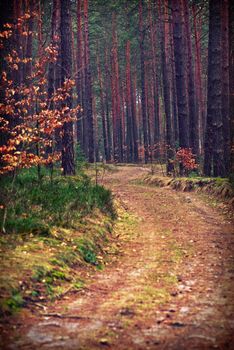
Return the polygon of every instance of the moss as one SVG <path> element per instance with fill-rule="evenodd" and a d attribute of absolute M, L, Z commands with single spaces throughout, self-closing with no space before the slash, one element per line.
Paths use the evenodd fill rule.
<path fill-rule="evenodd" d="M 22 296 L 20 291 L 16 289 L 17 290 L 13 289 L 11 292 L 11 295 L 7 298 L 1 299 L 0 304 L 0 316 L 3 316 L 7 314 L 10 315 L 15 313 L 16 312 L 17 312 L 24 306 L 25 302 Z"/>
<path fill-rule="evenodd" d="M 218 178 L 220 177 L 215 178 L 195 177 L 188 178 L 184 177 L 178 178 L 173 178 L 151 175 L 148 174 L 138 181 L 138 184 L 146 184 L 151 186 L 162 187 L 170 186 L 172 189 L 186 192 L 195 191 L 199 191 L 214 195 L 219 197 L 224 200 L 232 200 L 234 197 L 234 192 L 232 184 L 229 179 L 225 178 Z"/>

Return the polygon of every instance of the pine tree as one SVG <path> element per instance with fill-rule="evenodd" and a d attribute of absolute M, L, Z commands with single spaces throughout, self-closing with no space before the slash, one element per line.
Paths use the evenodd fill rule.
<path fill-rule="evenodd" d="M 208 90 L 207 113 L 207 119 L 205 139 L 205 144 L 204 173 L 208 176 L 224 176 L 225 174 L 224 154 L 223 141 L 223 132 L 222 109 L 222 70 L 221 47 L 221 4 L 220 0 L 210 0 L 209 5 L 209 36 L 208 59 Z"/>
<path fill-rule="evenodd" d="M 71 27 L 70 23 L 71 19 L 71 0 L 61 0 L 61 24 L 60 28 L 61 32 L 61 82 L 63 85 L 66 81 L 66 79 L 70 79 L 72 76 L 72 66 L 71 33 Z M 62 166 L 64 175 L 75 175 L 74 145 L 73 134 L 73 125 L 72 121 L 69 121 L 64 124 L 62 132 L 63 132 L 62 145 Z M 64 109 L 65 107 L 72 108 L 72 96 L 68 96 L 63 102 Z"/>

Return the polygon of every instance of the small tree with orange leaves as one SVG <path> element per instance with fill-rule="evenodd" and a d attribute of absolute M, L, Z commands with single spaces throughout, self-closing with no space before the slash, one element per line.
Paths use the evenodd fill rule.
<path fill-rule="evenodd" d="M 40 56 L 36 58 L 33 64 L 32 72 L 29 76 L 25 76 L 21 84 L 16 85 L 14 81 L 14 73 L 30 62 L 33 58 L 21 58 L 15 47 L 5 55 L 4 59 L 7 65 L 7 69 L 1 73 L 0 86 L 2 98 L 0 105 L 0 131 L 5 136 L 0 147 L 0 175 L 11 172 L 15 173 L 19 169 L 51 164 L 59 160 L 61 155 L 56 149 L 55 144 L 55 129 L 60 130 L 60 136 L 62 136 L 62 126 L 66 123 L 75 119 L 80 106 L 71 109 L 62 103 L 72 94 L 72 90 L 76 82 L 71 79 L 66 79 L 60 89 L 59 87 L 49 98 L 47 91 L 47 68 L 48 64 L 57 60 L 57 48 L 50 45 L 44 49 Z M 10 40 L 15 30 L 23 27 L 26 21 L 30 19 L 30 14 L 26 14 L 17 20 L 17 24 L 6 24 L 4 31 L 0 33 L 1 42 L 0 49 L 4 49 L 4 42 Z M 21 31 L 24 36 L 28 32 Z"/>
<path fill-rule="evenodd" d="M 27 21 L 33 16 L 28 13 L 19 18 L 15 24 L 8 23 L 4 26 L 4 30 L 0 33 L 0 49 L 3 53 L 4 65 L 4 69 L 0 77 L 0 131 L 1 135 L 0 142 L 0 176 L 12 175 L 12 184 L 2 195 L 3 204 L 1 209 L 4 210 L 3 217 L 2 230 L 4 233 L 4 226 L 7 215 L 7 208 L 14 199 L 14 180 L 19 170 L 36 166 L 38 167 L 39 181 L 41 166 L 52 165 L 60 159 L 61 153 L 56 146 L 55 130 L 62 139 L 64 125 L 76 119 L 79 107 L 69 108 L 66 104 L 67 98 L 71 96 L 75 81 L 72 79 L 65 79 L 61 87 L 48 96 L 47 81 L 48 64 L 57 62 L 58 48 L 50 45 L 44 49 L 39 50 L 40 54 L 34 59 L 31 57 L 23 57 L 12 43 L 9 44 L 16 30 L 24 36 L 28 36 L 28 31 L 24 30 Z M 31 64 L 30 74 L 26 75 L 27 70 L 26 65 Z M 24 75 L 20 80 L 15 78 L 19 72 Z M 10 47 L 9 52 L 6 52 L 6 47 Z"/>

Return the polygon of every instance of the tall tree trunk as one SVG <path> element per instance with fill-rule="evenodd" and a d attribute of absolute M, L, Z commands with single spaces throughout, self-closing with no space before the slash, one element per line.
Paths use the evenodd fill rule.
<path fill-rule="evenodd" d="M 116 18 L 116 14 L 113 14 L 112 19 L 112 34 L 113 40 L 112 55 L 113 61 L 112 66 L 113 64 L 112 75 L 112 101 L 113 107 L 112 105 L 113 115 L 113 133 L 114 153 L 114 157 L 115 161 L 120 162 L 123 160 L 123 149 L 122 138 L 121 117 L 120 94 L 120 87 L 119 70 L 117 45 Z"/>
<path fill-rule="evenodd" d="M 234 74 L 234 4 L 231 0 L 229 3 L 229 75 L 230 79 L 229 92 L 230 119 L 231 125 L 231 146 L 230 173 L 233 181 L 234 177 L 234 78 L 233 80 Z"/>
<path fill-rule="evenodd" d="M 173 145 L 175 145 L 179 144 L 179 139 L 178 120 L 178 113 L 177 102 L 176 85 L 175 66 L 174 53 L 174 49 L 173 30 L 172 23 L 170 23 L 170 45 L 171 65 L 171 72 L 172 76 L 171 80 L 171 84 L 172 104 L 172 130 L 173 128 L 172 135 Z"/>
<path fill-rule="evenodd" d="M 183 38 L 183 21 L 181 1 L 179 0 L 170 0 L 170 6 L 172 10 L 173 30 L 174 50 L 176 81 L 177 100 L 178 110 L 179 134 L 179 141 L 180 147 L 185 148 L 189 148 L 189 136 L 188 132 L 189 128 L 189 112 L 187 100 L 186 79 L 186 67 L 185 50 Z"/>
<path fill-rule="evenodd" d="M 83 70 L 82 49 L 82 26 L 81 5 L 81 0 L 77 0 L 77 53 L 76 57 L 77 61 L 77 73 L 76 82 L 77 98 L 77 102 L 79 106 L 82 106 L 82 80 Z M 77 117 L 77 140 L 80 145 L 82 150 L 84 150 L 83 137 L 83 122 L 82 118 L 83 114 L 80 109 L 78 112 Z"/>
<path fill-rule="evenodd" d="M 166 121 L 166 145 L 167 167 L 167 174 L 172 174 L 174 170 L 173 161 L 173 147 L 174 149 L 173 140 L 172 128 L 171 111 L 171 94 L 169 77 L 168 66 L 169 68 L 168 52 L 169 38 L 166 37 L 165 30 L 165 26 L 168 26 L 168 22 L 167 11 L 165 14 L 166 8 L 166 0 L 163 6 L 160 6 L 161 16 L 160 20 L 161 38 L 161 53 L 162 69 L 163 87 L 164 105 Z M 167 34 L 168 36 L 168 29 Z M 161 5 L 161 1 L 160 4 Z"/>
<path fill-rule="evenodd" d="M 226 175 L 228 175 L 230 170 L 230 126 L 229 103 L 229 7 L 228 0 L 223 0 L 222 3 L 222 62 L 222 113 L 223 127 L 224 149 L 224 159 Z M 234 76 L 231 78 L 234 79 Z"/>
<path fill-rule="evenodd" d="M 152 10 L 152 5 L 150 2 L 148 5 L 148 13 L 150 28 L 150 43 L 152 58 L 152 62 L 153 84 L 153 97 L 154 109 L 153 113 L 154 117 L 154 144 L 158 144 L 160 140 L 160 136 L 159 117 L 159 98 L 158 83 L 157 70 L 156 49 L 156 24 L 154 20 L 153 14 L 153 10 L 156 11 L 156 1 L 154 0 L 153 3 L 153 8 Z"/>
<path fill-rule="evenodd" d="M 71 39 L 71 27 L 70 23 L 71 17 L 71 0 L 61 0 L 61 63 L 61 82 L 64 83 L 66 79 L 71 78 L 72 74 L 72 62 Z M 63 130 L 63 137 L 62 141 L 63 145 L 62 154 L 62 166 L 64 175 L 71 175 L 75 174 L 74 148 L 73 141 L 73 123 L 70 121 L 64 123 Z M 72 108 L 72 97 L 70 96 L 63 102 L 66 107 Z"/>
<path fill-rule="evenodd" d="M 132 114 L 133 132 L 133 147 L 134 157 L 134 161 L 136 164 L 139 160 L 138 148 L 138 144 L 139 140 L 138 141 L 139 135 L 138 136 L 139 125 L 137 116 L 136 97 L 136 73 L 133 77 L 133 78 L 131 81 L 131 98 Z"/>
<path fill-rule="evenodd" d="M 220 0 L 210 0 L 209 5 L 209 33 L 208 56 L 208 90 L 207 113 L 207 121 L 205 139 L 205 147 L 204 170 L 205 175 L 210 176 L 213 174 L 215 176 L 225 176 L 223 141 L 222 103 L 222 87 L 221 76 L 222 72 L 221 48 L 221 4 Z"/>
<path fill-rule="evenodd" d="M 91 77 L 90 58 L 89 39 L 88 16 L 88 0 L 84 0 L 84 36 L 84 46 L 85 68 L 85 103 L 86 111 L 85 115 L 87 119 L 87 122 L 88 130 L 85 131 L 88 133 L 88 157 L 90 163 L 94 162 L 94 127 L 93 123 L 92 100 L 92 86 Z"/>
<path fill-rule="evenodd" d="M 187 51 L 188 56 L 187 59 L 188 84 L 188 93 L 189 115 L 189 135 L 190 147 L 194 154 L 198 155 L 199 151 L 199 121 L 197 113 L 195 90 L 194 68 L 193 59 L 192 48 L 191 35 L 189 11 L 189 4 L 187 0 L 183 0 L 183 6 L 185 22 L 185 31 Z"/>
<path fill-rule="evenodd" d="M 110 74 L 108 62 L 108 51 L 106 47 L 105 54 L 105 75 L 104 88 L 105 94 L 104 92 L 105 106 L 106 123 L 107 127 L 107 135 L 109 154 L 110 159 L 111 161 L 111 157 L 113 148 L 113 141 L 112 137 L 111 128 L 113 129 L 113 125 L 111 125 L 110 110 L 109 102 L 110 98 L 110 89 L 111 91 L 110 83 L 111 77 L 110 79 Z"/>
<path fill-rule="evenodd" d="M 133 160 L 133 134 L 132 115 L 131 94 L 131 74 L 130 69 L 131 71 L 130 64 L 130 41 L 128 40 L 126 44 L 126 111 L 127 131 L 127 135 L 126 139 L 127 143 L 127 162 L 132 162 Z"/>
<path fill-rule="evenodd" d="M 99 53 L 97 53 L 97 64 L 98 76 L 100 91 L 100 110 L 102 121 L 102 131 L 103 139 L 104 153 L 105 157 L 104 157 L 106 161 L 110 161 L 110 150 L 108 146 L 107 129 L 106 117 L 105 112 L 105 107 L 103 89 L 103 80 L 101 70 L 100 62 Z"/>
<path fill-rule="evenodd" d="M 194 32 L 195 44 L 195 74 L 196 88 L 197 108 L 199 123 L 199 153 L 202 153 L 204 141 L 204 133 L 205 115 L 203 106 L 204 106 L 202 86 L 201 56 L 200 43 L 200 36 L 198 31 L 197 16 L 195 5 L 193 3 L 192 7 L 193 21 Z"/>
<path fill-rule="evenodd" d="M 94 128 L 94 140 L 95 158 L 95 162 L 99 162 L 99 138 L 98 125 L 98 121 L 96 107 L 96 98 L 94 94 L 92 101 L 93 105 L 92 108 L 93 112 Z"/>
<path fill-rule="evenodd" d="M 149 148 L 148 150 L 149 144 L 148 136 L 147 119 L 146 101 L 145 80 L 145 62 L 144 41 L 144 37 L 145 35 L 143 25 L 143 17 L 142 10 L 143 3 L 142 5 L 142 0 L 139 0 L 139 31 L 140 37 L 139 35 L 140 53 L 140 59 L 141 81 L 141 102 L 142 116 L 143 128 L 144 150 L 144 159 L 145 163 L 148 163 L 149 157 Z"/>

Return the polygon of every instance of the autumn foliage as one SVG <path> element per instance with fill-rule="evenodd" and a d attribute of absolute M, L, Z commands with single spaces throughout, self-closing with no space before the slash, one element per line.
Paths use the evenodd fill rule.
<path fill-rule="evenodd" d="M 45 48 L 40 50 L 40 55 L 37 55 L 36 60 L 31 57 L 24 57 L 13 47 L 9 52 L 4 55 L 4 59 L 6 68 L 1 74 L 0 87 L 1 91 L 0 116 L 0 131 L 3 136 L 0 148 L 0 159 L 1 167 L 0 174 L 11 172 L 20 169 L 38 165 L 46 165 L 51 164 L 59 160 L 61 156 L 61 152 L 57 149 L 56 144 L 55 131 L 62 138 L 62 126 L 66 123 L 76 118 L 79 107 L 69 108 L 64 102 L 71 93 L 76 81 L 70 79 L 66 79 L 61 87 L 57 88 L 50 97 L 48 96 L 47 87 L 47 70 L 50 63 L 56 62 L 58 53 L 58 48 L 50 45 Z M 21 36 L 26 36 L 30 33 L 24 29 L 31 16 L 30 14 L 26 14 L 17 20 L 17 24 L 5 24 L 5 30 L 0 33 L 1 43 L 1 50 L 4 50 L 7 41 L 11 40 L 14 35 L 14 31 L 20 31 Z M 25 76 L 20 84 L 16 84 L 14 80 L 16 74 L 26 71 L 25 67 L 29 62 L 33 63 L 30 75 Z"/>
<path fill-rule="evenodd" d="M 176 160 L 182 165 L 185 170 L 190 171 L 194 170 L 198 168 L 198 166 L 196 163 L 196 161 L 191 149 L 192 148 L 180 148 L 176 153 Z"/>

